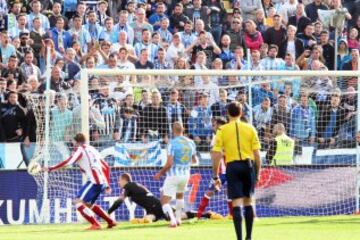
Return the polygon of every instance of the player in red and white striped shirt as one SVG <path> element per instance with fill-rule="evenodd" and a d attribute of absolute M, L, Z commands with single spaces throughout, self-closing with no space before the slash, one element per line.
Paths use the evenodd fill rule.
<path fill-rule="evenodd" d="M 95 218 L 94 213 L 105 220 L 108 224 L 108 228 L 116 227 L 116 222 L 110 218 L 110 217 L 98 204 L 94 204 L 100 194 L 105 191 L 110 191 L 110 169 L 106 162 L 101 157 L 100 153 L 93 147 L 85 143 L 86 141 L 84 134 L 78 133 L 74 138 L 76 150 L 69 158 L 56 165 L 43 170 L 50 172 L 57 170 L 76 163 L 80 168 L 81 171 L 87 176 L 88 180 L 82 187 L 79 192 L 75 201 L 77 210 L 86 220 L 92 224 L 89 230 L 97 230 L 101 228 L 99 223 Z"/>

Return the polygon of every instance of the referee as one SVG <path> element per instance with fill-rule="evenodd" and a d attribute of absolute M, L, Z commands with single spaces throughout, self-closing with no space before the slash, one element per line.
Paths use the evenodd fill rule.
<path fill-rule="evenodd" d="M 215 144 L 212 150 L 211 155 L 213 162 L 213 179 L 216 184 L 221 185 L 218 175 L 218 170 L 220 161 L 224 154 L 227 165 L 226 172 L 226 176 L 228 183 L 228 198 L 232 200 L 233 210 L 233 220 L 236 233 L 238 240 L 242 240 L 242 217 L 241 206 L 244 205 L 244 214 L 246 226 L 246 240 L 251 240 L 252 231 L 254 216 L 254 211 L 252 205 L 252 196 L 254 192 L 256 181 L 259 180 L 259 174 L 261 166 L 260 155 L 260 142 L 256 130 L 252 125 L 239 121 L 242 114 L 242 105 L 238 102 L 233 102 L 228 105 L 227 109 L 230 121 L 218 129 L 215 139 Z"/>

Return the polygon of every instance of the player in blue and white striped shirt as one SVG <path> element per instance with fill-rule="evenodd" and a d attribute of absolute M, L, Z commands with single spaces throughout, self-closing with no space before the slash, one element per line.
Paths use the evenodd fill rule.
<path fill-rule="evenodd" d="M 167 173 L 166 179 L 165 179 L 162 191 L 161 201 L 163 208 L 164 214 L 169 216 L 171 222 L 170 226 L 175 227 L 181 224 L 181 215 L 185 204 L 184 201 L 184 194 L 190 175 L 191 164 L 197 162 L 196 153 L 196 147 L 193 141 L 183 135 L 184 128 L 181 122 L 174 122 L 172 127 L 174 138 L 170 142 L 167 149 L 168 153 L 167 162 L 163 168 L 155 175 L 155 179 L 159 180 L 161 176 Z M 176 194 L 176 206 L 175 217 L 169 203 Z"/>

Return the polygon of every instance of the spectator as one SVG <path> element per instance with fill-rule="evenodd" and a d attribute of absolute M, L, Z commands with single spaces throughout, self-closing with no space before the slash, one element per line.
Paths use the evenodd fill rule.
<path fill-rule="evenodd" d="M 256 28 L 260 33 L 261 31 L 261 33 L 263 36 L 267 28 L 265 25 L 265 18 L 263 9 L 257 9 L 256 12 L 256 16 L 255 20 Z"/>
<path fill-rule="evenodd" d="M 246 0 L 240 2 L 240 7 L 242 14 L 244 20 L 253 20 L 253 22 L 256 18 L 256 12 L 258 9 L 262 9 L 262 2 L 261 0 L 257 0 L 253 1 Z"/>
<path fill-rule="evenodd" d="M 349 52 L 348 44 L 346 39 L 340 39 L 338 44 L 337 59 L 337 70 L 343 70 L 343 65 L 351 59 Z"/>
<path fill-rule="evenodd" d="M 91 40 L 91 36 L 88 30 L 82 25 L 83 21 L 81 16 L 77 15 L 76 14 L 73 18 L 73 25 L 68 32 L 69 32 L 72 37 L 72 41 L 79 41 L 81 46 L 82 51 L 85 53 L 89 51 Z"/>
<path fill-rule="evenodd" d="M 186 21 L 184 27 L 184 31 L 182 31 L 178 33 L 180 37 L 181 41 L 185 48 L 187 48 L 197 39 L 196 35 L 192 32 L 193 28 L 193 23 L 190 21 Z"/>
<path fill-rule="evenodd" d="M 18 66 L 18 59 L 17 57 L 13 55 L 14 56 L 10 56 L 7 66 L 7 68 L 6 68 L 1 71 L 1 77 L 3 77 L 7 79 L 8 80 L 15 80 L 19 86 L 25 82 L 25 78 L 23 73 L 21 69 Z"/>
<path fill-rule="evenodd" d="M 149 22 L 153 27 L 154 31 L 156 31 L 160 28 L 161 22 L 161 20 L 167 18 L 166 13 L 165 15 L 166 9 L 166 5 L 162 2 L 160 2 L 156 4 L 156 12 L 152 14 L 149 18 Z"/>
<path fill-rule="evenodd" d="M 121 69 L 135 69 L 135 65 L 131 62 L 128 59 L 129 53 L 126 47 L 121 47 L 119 51 L 119 56 L 118 67 Z"/>
<path fill-rule="evenodd" d="M 142 40 L 136 43 L 134 47 L 136 56 L 139 58 L 140 58 L 140 53 L 143 49 L 147 49 L 149 54 L 148 59 L 149 61 L 154 62 L 155 59 L 157 55 L 158 49 L 159 47 L 152 43 L 151 42 L 151 33 L 148 29 L 144 29 L 142 32 Z"/>
<path fill-rule="evenodd" d="M 311 22 L 315 22 L 317 21 L 319 17 L 318 16 L 318 11 L 319 9 L 324 10 L 328 10 L 328 8 L 324 3 L 323 5 L 322 0 L 313 0 L 313 2 L 309 4 L 305 7 L 306 16 L 310 18 Z"/>
<path fill-rule="evenodd" d="M 34 18 L 33 21 L 33 29 L 30 33 L 30 38 L 32 41 L 31 48 L 32 48 L 34 52 L 34 56 L 38 64 L 39 62 L 40 52 L 43 45 L 43 36 L 45 35 L 45 31 L 41 28 L 41 23 L 40 18 Z"/>
<path fill-rule="evenodd" d="M 106 18 L 104 22 L 104 27 L 102 31 L 99 36 L 99 39 L 105 40 L 112 43 L 112 44 L 117 43 L 118 39 L 118 32 L 117 32 L 115 27 L 114 26 L 114 22 L 113 18 L 109 17 L 110 18 Z"/>
<path fill-rule="evenodd" d="M 135 63 L 135 68 L 138 69 L 154 69 L 154 64 L 148 60 L 149 58 L 149 54 L 148 49 L 144 48 L 146 49 L 142 49 L 140 52 L 139 60 Z"/>
<path fill-rule="evenodd" d="M 314 23 L 314 34 L 313 34 L 315 37 L 317 41 L 317 44 L 320 44 L 320 39 L 321 33 L 324 29 L 323 28 L 323 24 L 319 21 L 318 21 Z"/>
<path fill-rule="evenodd" d="M 52 28 L 56 27 L 56 23 L 58 18 L 61 17 L 64 19 L 64 29 L 68 30 L 68 23 L 69 21 L 67 17 L 61 14 L 62 10 L 62 7 L 60 2 L 54 2 L 52 6 L 52 12 L 48 18 L 49 20 L 50 28 Z M 64 5 L 65 3 L 67 1 L 64 1 Z"/>
<path fill-rule="evenodd" d="M 201 19 L 204 23 L 206 30 L 209 26 L 209 14 L 208 16 L 209 10 L 207 6 L 202 6 L 202 0 L 193 0 L 193 7 L 191 8 L 187 8 L 184 10 L 184 14 L 193 22 L 195 23 L 197 20 Z"/>
<path fill-rule="evenodd" d="M 195 62 L 191 67 L 191 69 L 203 70 L 207 70 L 208 69 L 206 65 L 207 61 L 207 57 L 204 51 L 199 51 L 196 56 L 196 60 Z M 200 87 L 202 83 L 202 80 L 200 76 L 195 76 L 194 79 L 194 83 L 195 87 Z"/>
<path fill-rule="evenodd" d="M 268 17 L 269 15 L 269 9 L 274 7 L 274 5 L 272 1 L 273 0 L 262 0 L 262 7 L 264 11 L 265 15 L 265 17 Z"/>
<path fill-rule="evenodd" d="M 211 81 L 211 78 L 208 76 L 201 76 L 201 80 L 202 80 L 201 84 L 199 86 L 199 90 L 208 95 L 208 104 L 211 105 L 215 103 L 219 98 L 219 89 L 217 84 Z"/>
<path fill-rule="evenodd" d="M 45 15 L 41 14 L 41 12 L 42 6 L 40 1 L 36 0 L 35 0 L 30 3 L 30 5 L 32 10 L 31 13 L 27 15 L 27 20 L 28 28 L 31 32 L 33 29 L 33 19 L 36 17 L 40 18 L 40 21 L 42 25 L 42 28 L 46 31 L 50 29 L 50 24 L 48 19 Z"/>
<path fill-rule="evenodd" d="M 290 131 L 290 135 L 296 142 L 300 146 L 311 144 L 315 143 L 316 131 L 316 120 L 315 113 L 311 107 L 309 107 L 309 101 L 307 93 L 302 93 L 300 99 L 300 104 L 292 109 L 291 114 Z"/>
<path fill-rule="evenodd" d="M 21 32 L 19 36 L 20 36 L 20 44 L 17 48 L 17 54 L 21 64 L 22 61 L 23 63 L 24 57 L 25 52 L 32 51 L 34 51 L 33 50 L 30 45 L 30 44 L 32 41 L 33 40 L 29 39 L 29 32 L 27 31 L 25 32 Z"/>
<path fill-rule="evenodd" d="M 170 69 L 171 67 L 169 63 L 170 62 L 167 62 L 165 57 L 166 53 L 166 50 L 163 48 L 159 48 L 158 51 L 157 56 L 154 62 L 154 69 Z M 162 77 L 160 76 L 160 78 L 164 78 Z M 166 75 L 165 78 L 167 78 Z"/>
<path fill-rule="evenodd" d="M 236 47 L 244 47 L 245 45 L 244 38 L 243 40 L 242 23 L 242 18 L 240 17 L 238 18 L 233 18 L 231 24 L 231 29 L 226 33 L 230 36 L 231 42 L 230 47 L 231 51 L 234 51 Z"/>
<path fill-rule="evenodd" d="M 295 60 L 293 56 L 289 53 L 287 53 L 285 57 L 284 64 L 280 69 L 281 70 L 290 71 L 294 71 L 299 70 L 299 67 L 295 64 Z M 292 77 L 290 82 L 291 84 L 291 88 L 295 94 L 299 92 L 301 83 L 301 78 L 299 77 Z M 278 92 L 284 93 L 285 91 L 286 83 L 279 81 L 277 84 L 277 89 L 280 91 Z"/>
<path fill-rule="evenodd" d="M 264 98 L 269 98 L 270 100 L 270 102 L 275 102 L 275 98 L 274 94 L 271 90 L 270 85 L 269 83 L 261 83 L 260 86 L 257 86 L 253 87 L 252 92 L 252 107 L 260 105 L 263 102 Z"/>
<path fill-rule="evenodd" d="M 65 76 L 64 80 L 67 82 L 73 83 L 74 80 L 76 75 L 80 72 L 80 66 L 75 60 L 76 53 L 74 49 L 72 48 L 67 48 L 65 57 L 64 58 L 65 62 L 64 67 Z"/>
<path fill-rule="evenodd" d="M 143 30 L 147 29 L 150 33 L 150 36 L 153 31 L 153 29 L 152 25 L 145 21 L 145 10 L 142 8 L 138 8 L 136 11 L 136 20 L 130 24 L 134 31 L 134 43 L 142 42 L 143 32 Z"/>
<path fill-rule="evenodd" d="M 228 69 L 235 69 L 239 70 L 245 68 L 246 64 L 247 64 L 245 60 L 243 59 L 244 55 L 244 51 L 242 47 L 240 46 L 239 46 L 235 48 L 234 53 L 234 58 L 226 64 L 225 68 Z"/>
<path fill-rule="evenodd" d="M 147 142 L 156 139 L 162 139 L 166 144 L 168 141 L 168 127 L 169 127 L 168 123 L 167 112 L 165 107 L 161 105 L 161 101 L 162 101 L 160 93 L 157 90 L 152 93 L 152 98 L 151 104 L 145 107 L 142 112 L 141 121 L 142 131 L 141 129 L 141 134 L 143 142 Z"/>
<path fill-rule="evenodd" d="M 320 35 L 320 44 L 323 50 L 323 54 L 322 54 L 324 58 L 326 67 L 330 70 L 334 70 L 335 58 L 335 49 L 333 45 L 329 42 L 329 32 L 327 31 L 322 31 Z"/>
<path fill-rule="evenodd" d="M 226 86 L 228 85 L 228 81 L 227 76 L 212 76 L 211 79 L 212 82 L 219 86 Z M 212 65 L 212 69 L 215 70 L 223 70 L 223 62 L 220 58 L 216 58 L 213 62 Z"/>
<path fill-rule="evenodd" d="M 219 89 L 219 100 L 215 102 L 215 103 L 211 105 L 212 117 L 227 117 L 227 105 L 230 101 L 227 97 L 227 93 L 226 89 Z"/>
<path fill-rule="evenodd" d="M 16 50 L 15 48 L 10 42 L 9 36 L 7 32 L 2 32 L 1 35 L 1 42 L 0 49 L 1 53 L 0 58 L 2 66 L 5 67 L 8 62 L 10 57 L 16 54 Z"/>
<path fill-rule="evenodd" d="M 354 27 L 350 29 L 348 37 L 348 42 L 349 50 L 356 49 L 360 49 L 359 36 L 359 31 Z"/>
<path fill-rule="evenodd" d="M 284 2 L 279 11 L 280 15 L 282 18 L 284 24 L 286 25 L 289 23 L 290 26 L 289 19 L 290 17 L 294 15 L 296 15 L 296 11 L 298 3 L 298 1 L 296 0 L 291 0 Z M 292 25 L 296 26 L 297 25 L 291 24 Z"/>
<path fill-rule="evenodd" d="M 120 52 L 118 51 L 122 48 L 126 48 L 128 52 L 129 56 L 129 59 L 133 60 L 131 61 L 136 61 L 137 59 L 134 48 L 132 45 L 127 43 L 128 42 L 127 37 L 127 33 L 124 31 L 120 31 L 118 35 L 118 42 L 115 43 L 111 45 L 110 52 L 114 53 L 115 52 Z"/>
<path fill-rule="evenodd" d="M 185 50 L 184 46 L 181 42 L 180 37 L 180 33 L 176 33 L 173 37 L 172 42 L 168 48 L 166 52 L 166 60 L 170 65 L 173 69 L 178 58 L 185 56 Z"/>
<path fill-rule="evenodd" d="M 103 29 L 98 23 L 97 18 L 95 11 L 91 10 L 87 13 L 87 23 L 83 25 L 84 27 L 89 33 L 92 39 L 93 40 L 98 41 L 101 33 Z"/>
<path fill-rule="evenodd" d="M 274 7 L 270 7 L 268 10 L 267 17 L 265 17 L 264 21 L 264 25 L 267 27 L 273 27 L 274 25 L 274 17 L 276 14 L 276 9 Z"/>
<path fill-rule="evenodd" d="M 279 50 L 279 56 L 281 56 L 285 57 L 287 52 L 288 53 L 289 53 L 296 59 L 302 54 L 304 50 L 303 43 L 300 39 L 296 38 L 296 27 L 289 25 L 287 28 L 287 35 L 286 42 Z"/>
<path fill-rule="evenodd" d="M 29 32 L 27 28 L 26 27 L 27 23 L 27 19 L 26 14 L 22 13 L 17 16 L 17 25 L 10 29 L 9 30 L 9 36 L 13 39 L 19 36 L 21 32 Z"/>
<path fill-rule="evenodd" d="M 71 139 L 67 138 L 71 135 L 69 133 L 71 127 L 73 123 L 73 113 L 72 111 L 68 109 L 68 102 L 66 94 L 61 93 L 56 96 L 56 107 L 52 108 L 51 111 L 50 135 L 51 141 L 55 143 L 60 142 L 68 141 Z"/>
<path fill-rule="evenodd" d="M 25 79 L 27 79 L 30 77 L 28 76 L 34 75 L 38 78 L 36 79 L 41 79 L 41 72 L 39 67 L 34 64 L 33 63 L 34 59 L 34 55 L 32 51 L 27 51 L 26 53 L 25 51 L 24 61 L 25 62 L 21 63 L 20 68 L 21 69 Z"/>
<path fill-rule="evenodd" d="M 169 29 L 169 19 L 167 18 L 162 18 L 160 21 L 160 27 L 157 31 L 157 32 L 160 36 L 161 40 L 161 44 L 162 46 L 167 48 L 172 41 L 173 36 L 171 32 L 167 29 Z"/>
<path fill-rule="evenodd" d="M 5 137 L 5 142 L 21 142 L 23 139 L 24 132 L 26 121 L 25 114 L 23 110 L 19 105 L 18 100 L 18 93 L 12 91 L 8 93 L 7 99 L 7 103 L 0 103 L 0 112 L 1 118 L 0 116 L 1 124 L 3 129 L 1 129 Z"/>
<path fill-rule="evenodd" d="M 246 21 L 245 22 L 245 43 L 247 47 L 248 48 L 252 51 L 255 50 L 259 50 L 261 45 L 263 44 L 263 39 L 261 34 L 262 33 L 256 30 L 256 25 L 252 20 L 248 20 Z"/>
<path fill-rule="evenodd" d="M 269 45 L 276 45 L 279 49 L 286 41 L 286 31 L 285 27 L 282 26 L 281 17 L 280 15 L 275 15 L 273 19 L 274 21 L 274 26 L 267 29 L 264 35 L 264 42 L 268 44 Z"/>
<path fill-rule="evenodd" d="M 134 109 L 130 107 L 125 107 L 122 114 L 120 119 L 119 130 L 119 141 L 126 143 L 133 143 L 137 141 L 138 127 L 138 118 L 137 114 L 134 113 Z"/>
<path fill-rule="evenodd" d="M 221 38 L 220 44 L 221 50 L 221 54 L 220 52 L 219 57 L 222 61 L 222 65 L 225 65 L 230 61 L 234 59 L 234 55 L 232 51 L 230 50 L 231 40 L 230 36 L 228 34 L 224 34 Z"/>
<path fill-rule="evenodd" d="M 322 47 L 318 45 L 314 45 L 316 46 L 313 46 L 312 50 L 305 50 L 296 61 L 296 63 L 299 67 L 300 69 L 305 70 L 311 70 L 311 64 L 313 60 L 319 60 L 323 63 L 325 62 L 322 56 Z"/>
<path fill-rule="evenodd" d="M 315 36 L 314 35 L 314 28 L 313 24 L 309 23 L 305 28 L 303 33 L 298 34 L 298 38 L 303 42 L 303 45 L 305 49 L 312 49 L 313 46 L 317 44 L 317 41 Z"/>
<path fill-rule="evenodd" d="M 277 58 L 278 50 L 278 49 L 277 45 L 274 44 L 269 46 L 268 55 L 267 57 L 262 59 L 260 62 L 261 66 L 266 70 L 279 70 L 283 67 L 284 63 L 284 60 L 280 58 Z"/>
<path fill-rule="evenodd" d="M 185 126 L 186 132 L 188 128 L 187 124 L 188 120 L 187 111 L 185 107 L 182 103 L 179 102 L 179 92 L 176 88 L 170 90 L 170 100 L 166 107 L 167 109 L 167 115 L 169 126 L 169 135 L 172 136 L 172 124 L 175 122 L 180 122 Z"/>
<path fill-rule="evenodd" d="M 304 8 L 304 4 L 302 3 L 298 3 L 296 7 L 296 10 L 295 15 L 289 17 L 288 26 L 291 25 L 297 27 L 297 33 L 303 33 L 307 25 L 308 25 L 312 22 L 310 18 L 308 18 L 305 14 Z"/>
<path fill-rule="evenodd" d="M 343 66 L 342 70 L 350 70 L 357 71 L 359 68 L 359 61 L 358 63 L 359 57 L 359 49 L 352 49 L 351 52 L 351 60 L 345 63 Z M 356 87 L 357 85 L 357 78 L 353 77 L 351 77 L 343 81 L 348 85 L 345 87 Z"/>
<path fill-rule="evenodd" d="M 214 0 L 209 0 L 206 5 L 208 5 L 208 9 L 207 12 L 209 19 L 209 25 L 210 31 L 213 37 L 216 44 L 219 44 L 223 29 L 223 27 L 226 21 L 226 11 L 224 7 L 224 5 L 222 1 Z"/>
<path fill-rule="evenodd" d="M 5 102 L 6 100 L 7 91 L 6 93 L 7 86 L 7 80 L 4 78 L 0 78 L 0 104 Z"/>
<path fill-rule="evenodd" d="M 211 140 L 212 130 L 212 126 L 211 122 L 212 116 L 211 109 L 208 104 L 208 95 L 205 93 L 201 93 L 199 101 L 199 105 L 194 107 L 191 113 L 189 121 L 189 133 L 192 137 L 197 145 L 197 146 L 203 148 L 207 148 L 204 146 L 209 146 Z"/>
<path fill-rule="evenodd" d="M 15 1 L 11 3 L 11 7 L 10 12 L 7 16 L 7 29 L 11 29 L 15 27 L 16 27 L 16 21 L 17 17 L 20 13 L 21 11 L 22 3 L 19 1 Z"/>
<path fill-rule="evenodd" d="M 320 113 L 319 118 L 317 123 L 319 148 L 334 148 L 337 140 L 340 127 L 345 121 L 346 112 L 345 109 L 340 106 L 341 99 L 339 94 L 332 94 L 330 104 L 323 109 Z"/>
<path fill-rule="evenodd" d="M 277 104 L 275 104 L 273 108 L 273 112 L 271 122 L 271 126 L 273 126 L 276 124 L 280 123 L 284 125 L 288 132 L 289 131 L 290 115 L 291 109 L 291 105 L 290 108 L 287 99 L 288 98 L 284 95 L 280 95 L 278 98 Z"/>
<path fill-rule="evenodd" d="M 108 2 L 104 0 L 102 0 L 97 3 L 97 11 L 96 11 L 98 22 L 100 26 L 105 27 L 106 23 L 106 20 L 110 18 L 107 14 L 106 12 L 108 11 Z"/>
<path fill-rule="evenodd" d="M 50 82 L 50 89 L 55 91 L 57 92 L 61 92 L 63 91 L 71 88 L 70 84 L 64 81 L 60 76 L 61 70 L 59 67 L 55 66 L 52 69 L 51 73 Z M 44 83 L 39 87 L 39 91 L 42 93 L 44 92 L 46 88 L 46 84 Z"/>
<path fill-rule="evenodd" d="M 134 31 L 133 29 L 128 22 L 129 13 L 125 10 L 121 10 L 119 14 L 119 21 L 115 26 L 115 28 L 117 32 L 121 32 L 123 31 L 127 33 L 127 44 L 133 45 L 134 41 Z"/>
<path fill-rule="evenodd" d="M 50 35 L 55 45 L 55 50 L 59 52 L 64 54 L 66 49 L 70 47 L 71 47 L 72 41 L 72 37 L 70 33 L 64 30 L 64 20 L 62 17 L 58 17 L 56 21 L 56 27 L 54 28 L 50 31 Z"/>
<path fill-rule="evenodd" d="M 170 22 L 171 28 L 174 33 L 184 31 L 185 24 L 191 22 L 189 18 L 184 14 L 183 9 L 184 11 L 183 6 L 181 3 L 177 3 L 174 8 L 173 13 L 170 17 Z M 187 45 L 184 43 L 183 41 L 184 45 Z"/>

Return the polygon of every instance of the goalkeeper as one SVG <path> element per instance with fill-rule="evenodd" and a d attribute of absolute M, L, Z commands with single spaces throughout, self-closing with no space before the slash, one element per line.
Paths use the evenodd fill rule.
<path fill-rule="evenodd" d="M 108 210 L 108 214 L 112 213 L 118 208 L 119 208 L 126 198 L 130 198 L 132 202 L 134 202 L 146 210 L 146 214 L 144 218 L 144 223 L 149 223 L 163 219 L 169 221 L 168 217 L 163 213 L 162 206 L 160 200 L 153 195 L 147 188 L 142 185 L 132 181 L 132 177 L 129 173 L 125 173 L 120 176 L 118 183 L 120 187 L 123 189 L 123 193 L 121 195 Z M 183 220 L 195 218 L 197 213 L 195 212 L 188 211 L 183 214 L 182 218 Z M 217 218 L 218 214 L 211 212 L 207 212 L 202 215 L 203 218 Z"/>

